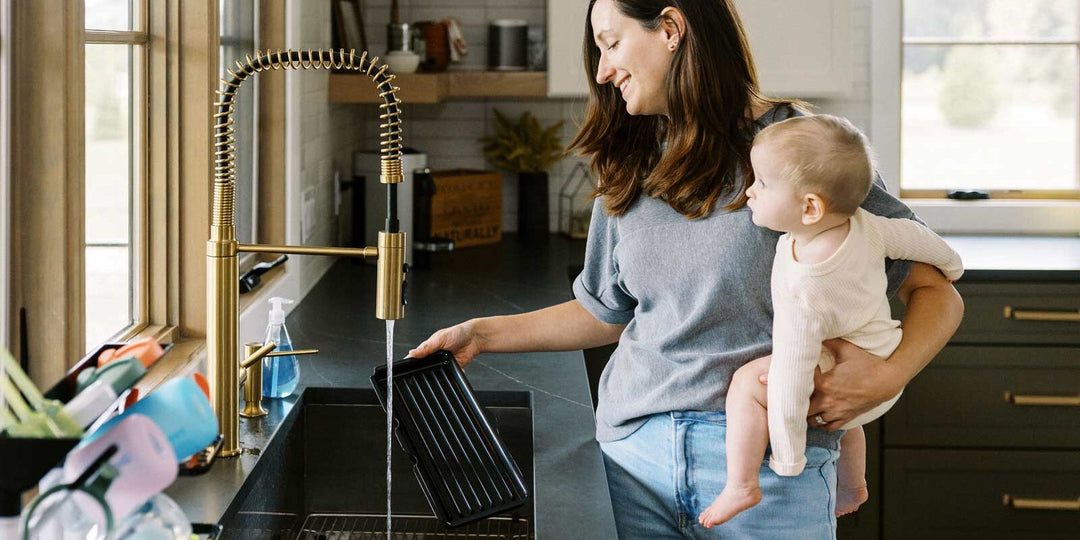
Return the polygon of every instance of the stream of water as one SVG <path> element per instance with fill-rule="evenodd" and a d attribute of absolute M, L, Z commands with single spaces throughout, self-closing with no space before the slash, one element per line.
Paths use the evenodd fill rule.
<path fill-rule="evenodd" d="M 387 509 L 386 524 L 387 540 L 391 540 L 391 483 L 392 479 L 391 462 L 391 457 L 393 433 L 393 356 L 394 320 L 386 320 L 386 327 L 387 382 L 386 397 L 386 411 L 387 415 L 386 436 L 386 479 L 387 493 L 386 497 Z"/>

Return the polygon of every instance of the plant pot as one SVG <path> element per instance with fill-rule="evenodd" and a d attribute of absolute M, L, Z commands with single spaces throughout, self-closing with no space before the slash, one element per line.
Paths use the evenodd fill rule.
<path fill-rule="evenodd" d="M 520 237 L 531 239 L 543 239 L 549 236 L 549 207 L 548 176 L 547 172 L 518 172 L 519 184 L 518 229 Z"/>

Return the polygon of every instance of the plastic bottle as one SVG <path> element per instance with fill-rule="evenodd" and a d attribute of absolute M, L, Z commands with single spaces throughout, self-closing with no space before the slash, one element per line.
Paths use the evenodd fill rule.
<path fill-rule="evenodd" d="M 271 356 L 263 358 L 263 395 L 270 398 L 283 398 L 292 394 L 299 381 L 299 363 L 295 356 Z M 264 343 L 274 342 L 277 346 L 275 351 L 290 351 L 294 350 L 293 346 L 285 325 L 285 312 L 280 305 L 293 303 L 293 301 L 282 297 L 273 297 L 268 300 L 273 306 L 269 314 L 269 322 Z"/>
<path fill-rule="evenodd" d="M 192 528 L 189 520 L 176 502 L 163 493 L 158 493 L 152 497 L 140 507 L 134 510 L 119 523 L 112 534 L 112 538 L 119 540 L 190 540 L 192 536 Z"/>

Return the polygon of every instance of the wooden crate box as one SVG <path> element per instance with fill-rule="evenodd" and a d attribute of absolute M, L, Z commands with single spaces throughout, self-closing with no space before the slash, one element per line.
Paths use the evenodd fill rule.
<path fill-rule="evenodd" d="M 494 171 L 454 169 L 431 171 L 427 174 L 417 174 L 416 178 L 415 239 L 446 238 L 453 240 L 456 248 L 495 243 L 501 241 L 502 209 L 502 173 Z"/>

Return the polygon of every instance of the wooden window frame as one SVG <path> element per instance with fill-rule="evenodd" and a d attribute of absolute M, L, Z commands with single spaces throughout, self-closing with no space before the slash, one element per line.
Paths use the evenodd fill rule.
<path fill-rule="evenodd" d="M 84 49 L 86 38 L 82 3 L 68 0 L 39 0 L 13 3 L 12 106 L 12 293 L 9 325 L 16 351 L 29 353 L 31 377 L 41 386 L 52 385 L 83 353 L 83 296 L 84 84 Z M 126 335 L 152 335 L 167 343 L 188 335 L 196 339 L 205 333 L 205 249 L 209 220 L 209 182 L 212 172 L 212 91 L 217 82 L 217 1 L 194 2 L 171 0 L 148 2 L 147 92 L 150 104 L 146 111 L 145 202 L 137 220 L 144 232 L 138 239 L 144 249 L 138 309 L 143 310 L 145 324 Z M 20 307 L 26 307 L 26 340 L 14 324 Z M 124 36 L 123 32 L 94 32 L 95 37 Z"/>
<path fill-rule="evenodd" d="M 10 117 L 11 111 L 10 107 L 12 94 L 10 73 L 12 44 L 11 9 L 11 0 L 0 0 L 0 275 L 4 276 L 0 283 L 0 347 L 10 350 L 10 330 L 11 266 L 10 262 L 11 252 L 10 160 L 11 128 Z"/>

